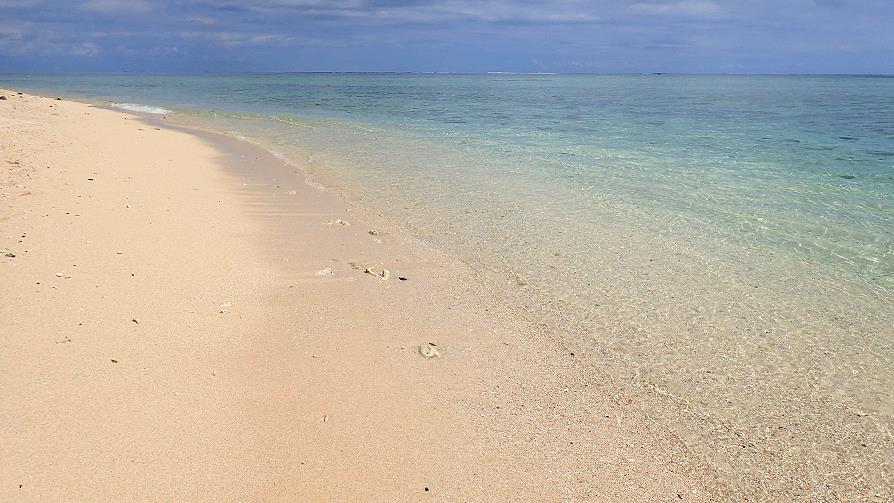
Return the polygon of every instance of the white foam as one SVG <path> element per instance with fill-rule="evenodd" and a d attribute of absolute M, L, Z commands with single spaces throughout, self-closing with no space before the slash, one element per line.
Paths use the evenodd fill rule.
<path fill-rule="evenodd" d="M 112 103 L 111 106 L 119 109 L 137 112 L 161 115 L 170 114 L 174 112 L 168 109 L 146 105 L 130 103 Z"/>

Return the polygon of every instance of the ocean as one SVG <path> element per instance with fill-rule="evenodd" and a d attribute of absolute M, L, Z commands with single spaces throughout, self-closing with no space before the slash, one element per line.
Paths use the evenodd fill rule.
<path fill-rule="evenodd" d="M 392 74 L 264 74 L 159 76 L 120 74 L 116 75 L 0 75 L 0 86 L 59 95 L 166 115 L 172 123 L 237 134 L 274 151 L 303 169 L 310 179 L 399 224 L 411 237 L 466 260 L 508 307 L 591 360 L 595 368 L 612 375 L 658 421 L 667 424 L 716 471 L 746 488 L 767 483 L 797 484 L 789 474 L 800 473 L 819 486 L 845 474 L 862 473 L 859 484 L 890 487 L 894 415 L 894 78 L 881 76 L 493 75 Z"/>

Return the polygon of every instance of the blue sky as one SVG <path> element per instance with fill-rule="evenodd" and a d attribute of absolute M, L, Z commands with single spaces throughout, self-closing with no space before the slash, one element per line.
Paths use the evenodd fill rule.
<path fill-rule="evenodd" d="M 561 0 L 555 1 L 511 0 L 193 0 L 0 0 L 0 71 L 138 71 L 163 72 L 252 71 L 415 71 L 480 72 L 485 71 L 623 73 L 627 72 L 770 73 L 894 73 L 894 0 Z"/>

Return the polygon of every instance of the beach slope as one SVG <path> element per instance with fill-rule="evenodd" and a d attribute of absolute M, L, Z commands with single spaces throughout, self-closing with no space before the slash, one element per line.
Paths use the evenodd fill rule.
<path fill-rule="evenodd" d="M 657 425 L 649 423 L 607 379 L 526 321 L 499 316 L 499 296 L 480 288 L 470 267 L 406 238 L 398 229 L 305 182 L 302 173 L 266 152 L 231 139 L 180 131 L 135 114 L 0 90 L 0 216 L 0 501 L 206 500 L 382 500 L 697 501 L 709 499 L 710 475 L 695 475 L 681 447 Z"/>

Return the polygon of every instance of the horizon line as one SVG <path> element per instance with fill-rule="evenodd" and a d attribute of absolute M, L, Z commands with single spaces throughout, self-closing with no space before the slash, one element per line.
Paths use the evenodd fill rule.
<path fill-rule="evenodd" d="M 336 75 L 340 74 L 369 75 L 428 75 L 483 76 L 518 75 L 531 76 L 802 76 L 831 77 L 836 76 L 859 77 L 894 77 L 894 73 L 833 73 L 749 72 L 668 72 L 664 71 L 642 72 L 521 72 L 503 71 L 453 72 L 431 71 L 384 71 L 320 70 L 294 71 L 228 71 L 216 72 L 212 71 L 184 72 L 177 71 L 165 72 L 120 70 L 114 71 L 57 71 L 53 72 L 33 71 L 0 70 L 0 76 L 23 75 L 26 78 L 34 76 L 73 75 L 144 75 L 167 76 L 256 75 L 302 75 L 323 74 Z"/>

